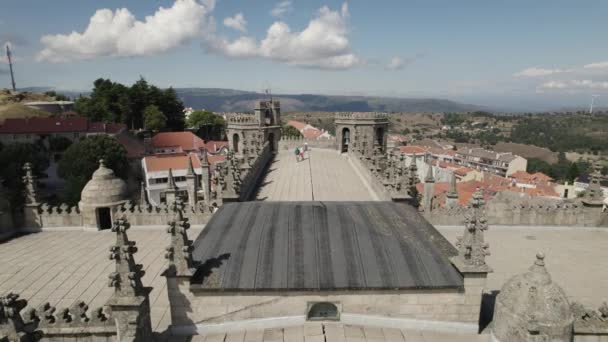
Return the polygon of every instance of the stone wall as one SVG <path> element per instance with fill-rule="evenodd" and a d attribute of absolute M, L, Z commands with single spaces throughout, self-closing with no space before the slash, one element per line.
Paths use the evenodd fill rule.
<path fill-rule="evenodd" d="M 606 219 L 607 213 L 601 211 L 601 207 L 587 207 L 577 201 L 549 201 L 533 203 L 523 200 L 519 201 L 506 198 L 506 196 L 499 195 L 487 201 L 486 208 L 488 223 L 492 225 L 550 226 L 608 226 Z M 430 212 L 423 212 L 423 216 L 431 223 L 435 225 L 460 225 L 464 223 L 465 208 L 460 207 L 450 208 L 435 208 Z"/>
<path fill-rule="evenodd" d="M 28 232 L 34 232 L 42 230 L 64 229 L 65 228 L 84 229 L 82 216 L 77 207 L 70 207 L 65 204 L 58 206 L 51 206 L 45 203 L 38 207 L 37 221 L 41 223 L 38 225 L 24 226 L 21 231 Z M 147 205 L 141 206 L 128 201 L 112 213 L 114 218 L 125 218 L 134 226 L 164 226 L 173 218 L 173 214 L 169 207 L 165 204 L 158 206 Z M 184 210 L 184 217 L 188 218 L 190 223 L 194 225 L 203 225 L 207 223 L 212 215 L 211 209 L 205 206 L 202 201 L 195 207 L 187 206 Z"/>
<path fill-rule="evenodd" d="M 385 201 L 391 201 L 392 197 L 391 195 L 377 177 L 373 175 L 369 168 L 365 166 L 361 159 L 355 153 L 350 153 L 348 159 L 350 164 L 362 177 L 370 186 L 374 192 L 378 195 L 379 199 Z"/>
<path fill-rule="evenodd" d="M 251 198 L 257 189 L 259 182 L 267 168 L 268 163 L 272 160 L 273 156 L 270 144 L 267 141 L 264 145 L 260 153 L 251 165 L 247 172 L 242 176 L 239 195 L 239 201 L 246 201 Z"/>
<path fill-rule="evenodd" d="M 209 324 L 280 317 L 306 316 L 310 304 L 316 302 L 330 302 L 336 305 L 340 314 L 356 314 L 383 317 L 452 322 L 478 323 L 479 317 L 479 309 L 481 294 L 470 296 L 465 293 L 454 290 L 369 291 L 300 292 L 266 293 L 223 293 L 219 294 L 203 293 L 191 293 L 187 282 L 182 282 L 175 288 L 169 287 L 169 294 L 172 316 L 172 326 L 178 329 L 191 327 L 196 324 Z"/>
<path fill-rule="evenodd" d="M 12 215 L 11 213 L 6 211 L 7 212 L 0 211 L 0 242 L 11 237 L 16 233 L 15 226 L 14 221 L 13 223 Z"/>
<path fill-rule="evenodd" d="M 305 142 L 311 148 L 338 149 L 337 141 L 335 137 L 328 139 L 310 139 L 300 138 L 286 137 L 282 137 L 279 143 L 279 150 L 294 149 L 298 147 L 304 146 Z"/>

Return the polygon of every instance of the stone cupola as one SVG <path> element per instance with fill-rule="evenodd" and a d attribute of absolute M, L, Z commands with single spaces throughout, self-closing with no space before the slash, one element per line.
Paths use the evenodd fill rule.
<path fill-rule="evenodd" d="M 492 334 L 497 341 L 506 342 L 550 341 L 561 342 L 571 342 L 573 330 L 573 317 L 571 306 L 563 289 L 553 282 L 550 275 L 545 267 L 544 254 L 538 253 L 535 261 L 527 272 L 513 277 L 505 283 L 496 299 Z"/>
<path fill-rule="evenodd" d="M 91 180 L 86 184 L 81 193 L 81 199 L 79 203 L 79 208 L 83 216 L 83 221 L 85 228 L 110 229 L 112 222 L 112 216 L 122 204 L 126 203 L 127 197 L 127 186 L 125 181 L 115 176 L 114 172 L 105 166 L 103 160 L 100 160 L 99 168 L 93 173 Z"/>

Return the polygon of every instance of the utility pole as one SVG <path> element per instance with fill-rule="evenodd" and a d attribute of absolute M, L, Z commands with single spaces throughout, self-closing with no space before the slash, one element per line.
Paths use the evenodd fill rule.
<path fill-rule="evenodd" d="M 9 44 L 6 44 L 6 52 L 9 65 L 10 72 L 12 85 L 12 90 L 15 91 L 16 91 L 16 87 L 15 82 L 13 70 L 11 55 Z"/>
<path fill-rule="evenodd" d="M 592 114 L 593 113 L 594 103 L 596 98 L 600 96 L 601 95 L 591 95 L 591 102 L 590 107 L 589 114 Z"/>

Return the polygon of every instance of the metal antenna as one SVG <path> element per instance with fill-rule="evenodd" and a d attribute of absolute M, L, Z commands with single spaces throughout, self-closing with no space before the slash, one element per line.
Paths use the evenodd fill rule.
<path fill-rule="evenodd" d="M 594 103 L 596 98 L 600 97 L 600 95 L 591 95 L 591 100 L 589 114 L 592 114 L 593 113 Z"/>
<path fill-rule="evenodd" d="M 10 70 L 12 86 L 12 90 L 16 92 L 16 88 L 14 76 L 12 63 L 11 54 L 10 48 L 8 42 L 6 45 L 6 52 Z"/>

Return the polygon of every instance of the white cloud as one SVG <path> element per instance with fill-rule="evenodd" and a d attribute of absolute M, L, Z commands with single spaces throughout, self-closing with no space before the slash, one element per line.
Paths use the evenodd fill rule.
<path fill-rule="evenodd" d="M 392 58 L 391 59 L 387 65 L 386 64 L 386 69 L 391 70 L 399 70 L 403 69 L 404 66 L 404 62 L 402 58 L 396 56 Z"/>
<path fill-rule="evenodd" d="M 603 61 L 605 62 L 601 62 L 591 63 L 583 66 L 583 68 L 588 69 L 601 69 L 608 68 L 608 61 Z"/>
<path fill-rule="evenodd" d="M 537 77 L 546 76 L 559 73 L 564 73 L 569 72 L 572 70 L 564 69 L 548 69 L 532 67 L 533 68 L 528 68 L 514 74 L 513 76 L 518 77 Z"/>
<path fill-rule="evenodd" d="M 293 7 L 292 2 L 291 0 L 285 0 L 276 4 L 272 10 L 271 10 L 270 14 L 275 17 L 282 17 L 287 14 L 293 11 Z"/>
<path fill-rule="evenodd" d="M 208 37 L 205 46 L 207 50 L 235 58 L 248 58 L 255 57 L 266 58 L 291 65 L 306 67 L 326 69 L 349 69 L 365 62 L 351 51 L 348 38 L 349 31 L 348 22 L 349 13 L 347 4 L 345 2 L 339 11 L 333 11 L 325 6 L 321 7 L 318 12 L 305 29 L 299 32 L 292 32 L 289 26 L 285 22 L 279 21 L 272 24 L 268 29 L 265 37 L 259 41 L 252 37 L 244 36 L 231 41 L 223 37 L 213 36 Z"/>
<path fill-rule="evenodd" d="M 241 13 L 237 13 L 232 17 L 228 17 L 224 19 L 223 24 L 227 27 L 243 32 L 247 31 L 246 25 L 247 27 L 247 22 L 244 17 L 245 16 Z"/>
<path fill-rule="evenodd" d="M 39 54 L 37 59 L 41 61 L 60 62 L 88 59 L 103 56 L 124 57 L 150 55 L 167 51 L 190 42 L 196 37 L 200 35 L 207 20 L 207 16 L 214 7 L 214 0 L 208 0 L 200 3 L 195 0 L 176 0 L 172 7 L 168 8 L 160 7 L 153 15 L 145 17 L 144 21 L 139 21 L 125 8 L 118 9 L 113 12 L 109 9 L 100 9 L 91 17 L 88 25 L 84 32 L 80 33 L 74 31 L 69 34 L 46 35 L 41 38 L 44 48 Z"/>
<path fill-rule="evenodd" d="M 578 92 L 588 90 L 608 90 L 608 81 L 595 81 L 586 79 L 584 80 L 555 81 L 549 81 L 542 84 L 538 87 L 542 90 L 564 90 L 570 92 Z"/>

